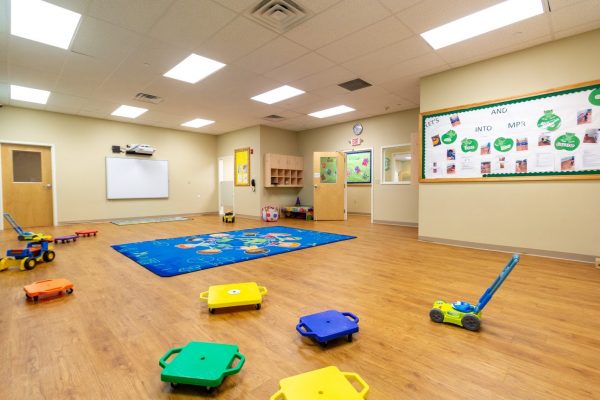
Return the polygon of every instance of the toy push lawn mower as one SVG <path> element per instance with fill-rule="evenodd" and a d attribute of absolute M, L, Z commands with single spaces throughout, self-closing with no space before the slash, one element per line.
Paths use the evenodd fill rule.
<path fill-rule="evenodd" d="M 514 254 L 511 259 L 501 272 L 493 283 L 480 298 L 476 306 L 464 301 L 457 301 L 453 303 L 449 303 L 442 300 L 438 300 L 434 302 L 433 307 L 429 314 L 432 321 L 439 323 L 449 323 L 461 326 L 471 331 L 477 331 L 480 327 L 482 311 L 510 273 L 514 268 L 520 259 L 519 255 Z"/>

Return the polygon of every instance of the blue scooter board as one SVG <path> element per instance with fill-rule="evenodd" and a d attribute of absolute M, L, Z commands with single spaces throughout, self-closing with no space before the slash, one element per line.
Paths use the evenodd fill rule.
<path fill-rule="evenodd" d="M 329 341 L 344 337 L 350 342 L 352 341 L 352 335 L 360 330 L 358 325 L 359 319 L 356 315 L 349 312 L 341 312 L 334 310 L 328 310 L 321 312 L 301 317 L 295 329 L 303 336 L 313 338 L 322 345 L 326 345 Z"/>

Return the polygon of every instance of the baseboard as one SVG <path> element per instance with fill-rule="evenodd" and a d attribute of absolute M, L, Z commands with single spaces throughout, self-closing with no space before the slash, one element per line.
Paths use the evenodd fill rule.
<path fill-rule="evenodd" d="M 348 215 L 366 216 L 371 216 L 371 213 L 355 212 L 348 212 Z"/>
<path fill-rule="evenodd" d="M 122 220 L 126 220 L 136 218 L 150 218 L 173 217 L 187 217 L 191 218 L 195 217 L 211 215 L 218 215 L 218 212 L 206 212 L 204 213 L 180 214 L 158 215 L 144 216 L 140 216 L 125 218 L 96 219 L 90 220 L 80 220 L 60 221 L 56 224 L 59 226 L 65 225 L 84 224 L 109 223 L 107 222 Z"/>
<path fill-rule="evenodd" d="M 236 219 L 239 218 L 255 220 L 261 220 L 261 217 L 259 216 L 255 216 L 242 214 L 238 214 L 236 213 L 235 215 Z"/>
<path fill-rule="evenodd" d="M 582 254 L 543 250 L 541 249 L 525 248 L 508 246 L 487 244 L 483 243 L 471 242 L 423 236 L 419 236 L 417 240 L 461 247 L 497 251 L 511 253 L 518 253 L 551 258 L 560 259 L 590 263 L 594 263 L 595 258 L 596 257 Z"/>
<path fill-rule="evenodd" d="M 373 220 L 374 225 L 375 224 L 392 225 L 393 225 L 409 227 L 418 227 L 418 223 L 406 222 L 398 221 L 378 220 Z"/>

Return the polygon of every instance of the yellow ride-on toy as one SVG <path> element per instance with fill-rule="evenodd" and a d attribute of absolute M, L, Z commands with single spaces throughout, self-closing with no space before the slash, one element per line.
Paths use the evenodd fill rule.
<path fill-rule="evenodd" d="M 223 222 L 228 223 L 234 223 L 235 221 L 235 215 L 234 213 L 230 211 L 225 213 L 222 218 Z"/>

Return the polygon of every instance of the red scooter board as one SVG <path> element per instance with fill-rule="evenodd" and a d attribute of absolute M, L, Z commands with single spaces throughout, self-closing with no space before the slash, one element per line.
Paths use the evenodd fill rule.
<path fill-rule="evenodd" d="M 61 278 L 56 279 L 51 279 L 34 282 L 34 283 L 24 286 L 24 290 L 27 298 L 33 299 L 33 301 L 37 301 L 39 298 L 39 296 L 45 295 L 58 294 L 63 292 L 63 291 L 70 295 L 73 291 L 73 283 L 67 279 Z"/>

